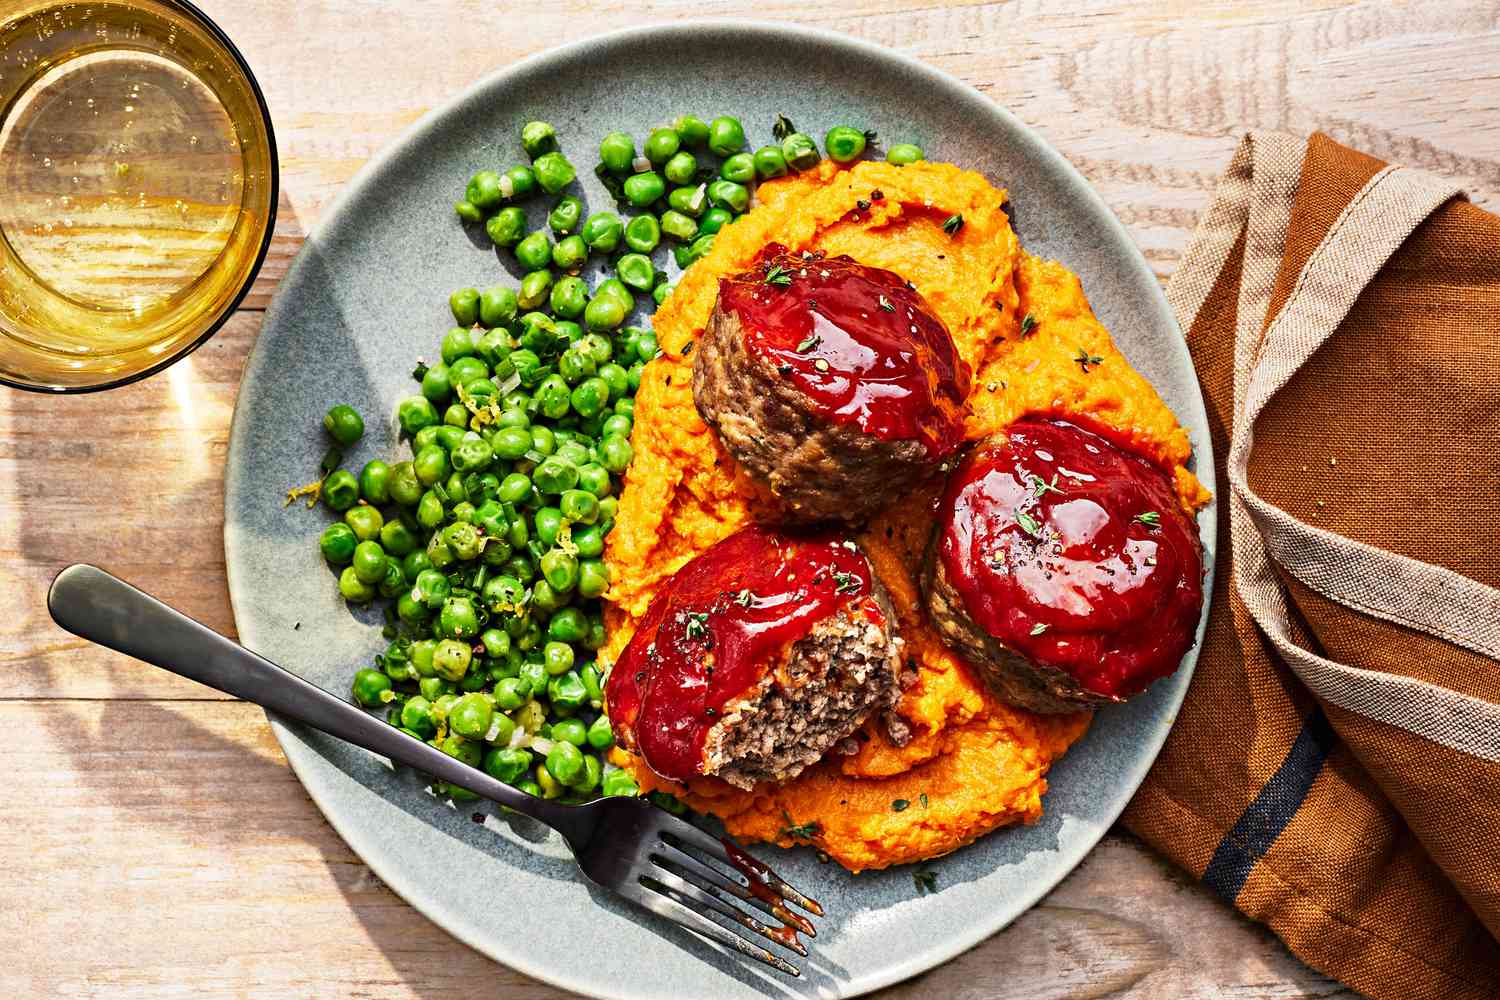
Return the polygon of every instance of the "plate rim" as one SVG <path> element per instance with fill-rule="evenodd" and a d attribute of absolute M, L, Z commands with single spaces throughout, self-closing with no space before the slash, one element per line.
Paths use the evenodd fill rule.
<path fill-rule="evenodd" d="M 1197 382 L 1196 371 L 1176 317 L 1140 248 L 1092 184 L 1038 132 L 1003 105 L 965 81 L 902 51 L 830 29 L 768 19 L 742 18 L 695 18 L 651 22 L 594 34 L 530 54 L 478 77 L 432 108 L 383 145 L 342 186 L 305 239 L 278 285 L 262 319 L 262 328 L 280 315 L 282 292 L 310 259 L 307 251 L 335 229 L 371 176 L 483 91 L 549 63 L 574 59 L 595 46 L 628 43 L 640 37 L 687 34 L 707 28 L 752 33 L 766 40 L 789 36 L 887 62 L 936 86 L 965 93 L 1029 142 L 1027 154 L 1041 158 L 1047 170 L 1062 176 L 1074 193 L 1090 203 L 1114 242 L 1121 244 L 1142 274 L 1149 275 L 1155 310 L 1179 333 L 1171 346 Z M 1172 678 L 1175 685 L 1162 709 L 1163 720 L 1138 744 L 1145 750 L 1131 776 L 1116 785 L 1119 803 L 1096 829 L 1080 831 L 1059 854 L 1056 876 L 1043 877 L 1018 894 L 1014 913 L 973 923 L 961 933 L 947 936 L 867 977 L 856 974 L 840 985 L 840 996 L 858 997 L 939 967 L 997 933 L 1030 910 L 1079 866 L 1116 822 L 1160 754 L 1194 675 L 1210 611 L 1217 566 L 1217 494 L 1197 518 L 1205 553 L 1204 602 L 1193 646 Z M 380 853 L 377 837 L 346 826 L 340 812 L 326 804 L 329 794 L 308 766 L 318 755 L 298 739 L 291 725 L 266 711 L 273 734 L 298 781 L 334 831 L 377 876 L 408 905 L 456 939 L 491 960 L 555 987 L 602 1000 L 643 995 L 636 993 L 602 993 L 573 978 L 567 966 L 539 964 L 523 951 L 504 951 L 458 928 L 441 906 L 416 902 L 423 889 Z M 224 482 L 225 498 L 239 488 L 241 473 L 232 458 L 246 432 L 240 404 L 246 382 L 258 375 L 269 359 L 258 351 L 259 333 L 241 374 L 229 433 Z M 227 587 L 237 632 L 244 637 L 231 562 L 232 528 L 226 501 L 223 529 Z M 1216 490 L 1211 439 L 1193 440 L 1193 466 L 1205 484 Z M 1192 399 L 1203 427 L 1208 421 L 1200 383 Z"/>

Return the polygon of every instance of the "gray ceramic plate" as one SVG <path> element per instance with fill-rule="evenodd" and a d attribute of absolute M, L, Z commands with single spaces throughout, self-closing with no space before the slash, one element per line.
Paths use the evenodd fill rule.
<path fill-rule="evenodd" d="M 739 114 L 759 144 L 780 112 L 818 135 L 832 123 L 853 122 L 920 145 L 933 157 L 973 167 L 1009 188 L 1021 239 L 1032 251 L 1062 260 L 1081 275 L 1092 304 L 1132 362 L 1156 385 L 1193 436 L 1201 477 L 1213 488 L 1206 419 L 1193 368 L 1155 278 L 1119 223 L 1074 169 L 1025 126 L 969 87 L 910 59 L 850 38 L 784 26 L 700 22 L 633 30 L 569 45 L 495 73 L 421 121 L 359 174 L 308 240 L 277 294 L 245 372 L 232 430 L 226 485 L 225 538 L 229 589 L 244 644 L 333 691 L 347 691 L 348 678 L 383 646 L 376 621 L 345 606 L 315 548 L 322 512 L 282 506 L 283 490 L 316 468 L 323 448 L 318 420 L 331 402 L 351 402 L 372 420 L 350 463 L 397 452 L 393 406 L 412 391 L 412 359 L 432 355 L 449 320 L 445 298 L 451 288 L 493 283 L 506 272 L 493 250 L 467 238 L 450 208 L 472 170 L 517 161 L 519 124 L 536 116 L 552 121 L 580 168 L 591 209 L 610 204 L 589 171 L 598 137 L 616 127 L 640 135 L 679 112 Z M 1044 820 L 1034 827 L 1002 831 L 935 863 L 938 892 L 918 897 L 909 867 L 852 876 L 802 851 L 769 851 L 773 865 L 829 906 L 805 979 L 794 984 L 747 969 L 685 932 L 642 914 L 581 882 L 561 842 L 528 822 L 489 817 L 483 825 L 425 793 L 419 777 L 300 727 L 272 724 L 294 770 L 337 831 L 396 892 L 457 937 L 495 959 L 558 986 L 604 997 L 852 996 L 919 973 L 972 946 L 1020 915 L 1074 867 L 1115 820 L 1158 752 L 1190 678 L 1192 655 L 1181 671 L 1127 706 L 1102 711 L 1088 734 L 1053 771 Z M 1202 519 L 1204 543 L 1213 551 L 1211 510 Z"/>

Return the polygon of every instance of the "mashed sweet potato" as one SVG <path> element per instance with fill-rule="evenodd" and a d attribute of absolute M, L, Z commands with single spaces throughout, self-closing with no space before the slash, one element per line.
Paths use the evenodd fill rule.
<path fill-rule="evenodd" d="M 973 440 L 998 430 L 1025 413 L 1053 413 L 1083 419 L 1174 473 L 1184 508 L 1195 510 L 1208 496 L 1184 465 L 1190 456 L 1188 437 L 1152 387 L 1127 364 L 1092 313 L 1078 279 L 1060 264 L 1038 260 L 1020 248 L 1004 210 L 1006 194 L 976 173 L 938 162 L 899 167 L 868 161 L 846 169 L 825 161 L 816 170 L 764 184 L 756 209 L 720 233 L 710 254 L 690 270 L 655 315 L 662 356 L 646 367 L 636 400 L 634 450 L 606 555 L 615 581 L 606 597 L 610 642 L 602 657 L 612 663 L 663 580 L 700 552 L 751 520 L 767 497 L 740 472 L 696 413 L 691 392 L 692 349 L 714 306 L 719 276 L 746 270 L 762 246 L 776 240 L 794 251 L 817 249 L 895 271 L 910 279 L 946 325 L 975 374 L 965 435 Z M 917 578 L 940 482 L 922 485 L 871 523 L 859 538 L 890 594 L 917 678 L 897 710 L 911 724 L 912 740 L 898 748 L 870 725 L 856 754 L 829 759 L 785 785 L 742 792 L 712 778 L 680 786 L 660 779 L 636 757 L 617 749 L 614 760 L 633 772 L 644 788 L 672 790 L 696 809 L 719 815 L 733 836 L 789 844 L 810 842 L 853 871 L 929 858 L 953 850 L 998 827 L 1040 818 L 1048 768 L 1087 728 L 1090 715 L 1039 716 L 1010 707 L 989 695 L 976 676 L 940 642 L 921 612 Z M 950 236 L 942 222 L 960 214 L 964 224 Z"/>

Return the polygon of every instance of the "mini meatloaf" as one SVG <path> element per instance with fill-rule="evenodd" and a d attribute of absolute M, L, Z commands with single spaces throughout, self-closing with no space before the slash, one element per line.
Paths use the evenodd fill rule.
<path fill-rule="evenodd" d="M 609 675 L 606 690 L 607 708 L 618 740 L 664 778 L 680 781 L 714 775 L 742 789 L 792 778 L 849 739 L 874 713 L 889 713 L 901 695 L 900 641 L 893 633 L 894 616 L 886 594 L 857 544 L 835 535 L 785 536 L 754 525 L 727 538 L 682 567 L 659 591 Z"/>
<path fill-rule="evenodd" d="M 848 257 L 825 258 L 819 253 L 789 254 L 780 245 L 770 244 L 747 274 L 721 279 L 718 298 L 694 360 L 693 389 L 697 410 L 716 431 L 729 454 L 782 501 L 784 521 L 804 524 L 822 521 L 861 522 L 952 456 L 960 446 L 970 374 L 945 327 L 911 285 L 894 272 L 863 265 Z"/>
<path fill-rule="evenodd" d="M 950 476 L 925 568 L 923 586 L 927 612 L 944 639 L 974 665 L 1001 699 L 1035 712 L 1059 713 L 1123 700 L 1174 671 L 1193 642 L 1203 602 L 1203 561 L 1196 526 L 1183 509 L 1168 474 L 1094 433 L 1063 421 L 1027 418 L 977 445 Z"/>

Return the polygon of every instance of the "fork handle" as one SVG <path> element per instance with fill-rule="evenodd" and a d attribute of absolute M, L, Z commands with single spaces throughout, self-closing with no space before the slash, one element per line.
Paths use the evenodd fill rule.
<path fill-rule="evenodd" d="M 49 588 L 48 609 L 55 622 L 69 632 L 249 702 L 400 763 L 447 781 L 555 827 L 569 828 L 571 807 L 535 798 L 401 731 L 215 632 L 95 566 L 78 564 L 62 569 Z"/>

